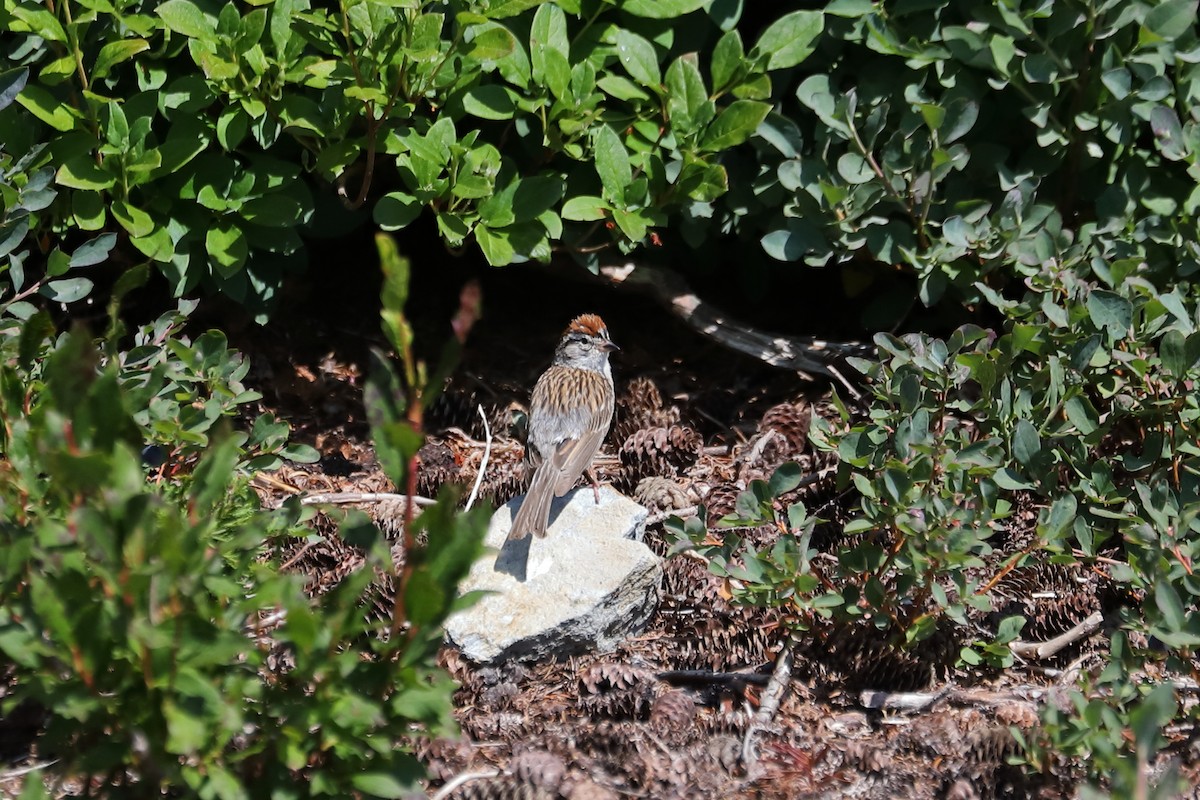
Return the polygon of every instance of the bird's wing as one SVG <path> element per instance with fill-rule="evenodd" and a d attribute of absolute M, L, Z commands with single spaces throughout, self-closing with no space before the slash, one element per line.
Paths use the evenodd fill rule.
<path fill-rule="evenodd" d="M 558 479 L 554 487 L 555 496 L 561 496 L 572 488 L 580 476 L 590 465 L 603 440 L 607 430 L 607 423 L 602 429 L 589 431 L 580 438 L 567 440 L 562 443 L 555 455 L 555 464 L 561 464 Z"/>

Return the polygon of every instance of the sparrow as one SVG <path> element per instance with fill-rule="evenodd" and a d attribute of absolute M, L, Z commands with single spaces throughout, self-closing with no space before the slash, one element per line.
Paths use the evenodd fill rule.
<path fill-rule="evenodd" d="M 589 467 L 608 430 L 614 414 L 614 386 L 609 359 L 610 353 L 619 349 L 610 339 L 607 327 L 599 316 L 585 313 L 572 321 L 559 341 L 552 364 L 538 380 L 532 394 L 529 417 L 526 462 L 534 471 L 529 490 L 514 516 L 508 540 L 520 540 L 532 533 L 539 537 L 545 536 L 552 499 L 564 495 L 587 470 L 598 503 L 598 485 Z"/>

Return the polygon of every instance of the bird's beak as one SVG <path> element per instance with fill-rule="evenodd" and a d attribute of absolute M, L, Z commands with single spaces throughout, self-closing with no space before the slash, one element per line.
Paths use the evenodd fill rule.
<path fill-rule="evenodd" d="M 621 348 L 614 343 L 610 341 L 604 340 L 600 345 L 601 350 L 608 352 L 619 351 Z"/>

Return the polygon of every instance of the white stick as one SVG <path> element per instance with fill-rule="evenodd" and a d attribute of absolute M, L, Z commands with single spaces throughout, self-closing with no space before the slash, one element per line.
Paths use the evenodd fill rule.
<path fill-rule="evenodd" d="M 472 490 L 465 506 L 465 510 L 469 511 L 472 507 L 476 499 L 479 490 L 488 464 L 492 442 L 492 437 L 487 419 L 481 404 L 476 407 L 483 422 L 485 434 L 485 447 L 483 455 Z"/>

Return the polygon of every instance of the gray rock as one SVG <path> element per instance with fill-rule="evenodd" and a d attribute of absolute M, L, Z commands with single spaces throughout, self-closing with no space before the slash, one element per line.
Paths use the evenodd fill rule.
<path fill-rule="evenodd" d="M 657 604 L 662 575 L 661 560 L 641 541 L 648 510 L 605 485 L 597 506 L 591 487 L 574 490 L 553 503 L 547 537 L 506 542 L 513 514 L 524 497 L 514 499 L 493 515 L 485 542 L 492 550 L 477 562 L 459 589 L 462 593 L 485 590 L 488 594 L 471 607 L 452 616 L 446 623 L 447 637 L 470 659 L 483 664 L 512 659 L 531 660 L 586 651 L 610 649 L 645 624 Z"/>

